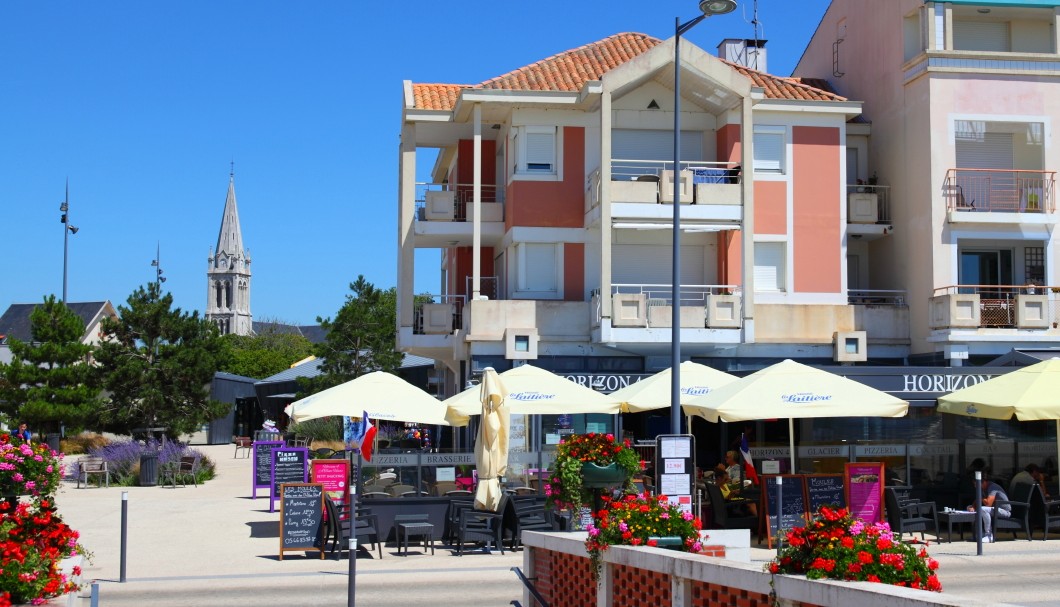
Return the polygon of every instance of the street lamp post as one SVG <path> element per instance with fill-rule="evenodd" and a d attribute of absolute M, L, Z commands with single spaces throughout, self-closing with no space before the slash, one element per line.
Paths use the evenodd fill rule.
<path fill-rule="evenodd" d="M 166 281 L 166 279 L 163 275 L 163 271 L 160 265 L 160 245 L 156 242 L 156 258 L 151 262 L 151 266 L 156 268 L 156 277 L 155 281 L 160 293 L 160 285 Z"/>
<path fill-rule="evenodd" d="M 699 3 L 700 15 L 683 24 L 678 17 L 675 21 L 674 68 L 674 126 L 673 139 L 674 143 L 673 186 L 674 190 L 673 205 L 672 288 L 672 295 L 671 410 L 671 434 L 680 434 L 681 424 L 681 407 L 680 374 L 681 352 L 680 335 L 681 329 L 680 312 L 680 207 L 681 195 L 680 158 L 680 67 L 681 63 L 680 48 L 680 39 L 683 34 L 708 17 L 732 12 L 737 6 L 735 0 L 701 0 Z"/>
<path fill-rule="evenodd" d="M 61 218 L 61 222 L 63 225 L 64 241 L 63 278 L 62 298 L 63 304 L 67 303 L 67 286 L 68 264 L 68 245 L 69 235 L 78 233 L 79 229 L 69 223 L 69 188 L 67 179 L 64 201 L 60 204 Z"/>

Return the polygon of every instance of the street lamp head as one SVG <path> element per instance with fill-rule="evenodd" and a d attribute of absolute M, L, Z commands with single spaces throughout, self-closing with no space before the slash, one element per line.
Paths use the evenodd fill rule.
<path fill-rule="evenodd" d="M 65 212 L 69 211 L 68 210 L 68 203 L 66 202 L 62 202 L 60 206 L 60 211 Z"/>
<path fill-rule="evenodd" d="M 737 6 L 736 0 L 701 0 L 699 3 L 699 8 L 702 13 L 707 16 L 726 14 L 735 10 Z"/>
<path fill-rule="evenodd" d="M 71 225 L 67 225 L 68 229 L 69 229 L 71 234 L 76 234 L 79 230 L 80 229 L 75 226 Z"/>

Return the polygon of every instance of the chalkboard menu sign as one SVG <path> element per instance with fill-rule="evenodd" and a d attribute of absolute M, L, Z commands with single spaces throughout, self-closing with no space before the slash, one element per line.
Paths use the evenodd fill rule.
<path fill-rule="evenodd" d="M 805 479 L 810 516 L 813 516 L 821 506 L 832 506 L 845 507 L 846 503 L 844 488 L 843 475 L 834 474 L 826 475 L 806 475 Z"/>
<path fill-rule="evenodd" d="M 868 523 L 874 523 L 883 521 L 883 494 L 885 465 L 880 462 L 857 462 L 855 463 L 846 463 L 844 477 L 847 501 L 852 516 Z"/>
<path fill-rule="evenodd" d="M 271 483 L 272 491 L 270 498 L 270 512 L 274 511 L 275 500 L 279 498 L 279 486 L 284 483 L 305 483 L 307 479 L 308 448 L 279 448 L 272 451 Z"/>
<path fill-rule="evenodd" d="M 258 488 L 271 489 L 272 450 L 285 446 L 284 441 L 255 441 L 252 445 L 252 497 L 256 499 Z"/>
<path fill-rule="evenodd" d="M 805 526 L 807 509 L 805 495 L 805 484 L 803 475 L 777 475 L 764 477 L 765 489 L 762 499 L 762 510 L 765 515 L 768 544 L 772 548 L 773 538 L 796 527 Z M 778 486 L 777 478 L 782 478 L 782 492 Z"/>
<path fill-rule="evenodd" d="M 319 551 L 321 560 L 324 558 L 323 537 L 324 488 L 322 484 L 292 483 L 280 484 L 280 546 L 279 559 L 282 560 L 285 551 Z"/>

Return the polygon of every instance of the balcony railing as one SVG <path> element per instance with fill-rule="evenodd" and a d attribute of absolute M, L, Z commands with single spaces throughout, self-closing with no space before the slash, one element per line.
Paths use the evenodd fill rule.
<path fill-rule="evenodd" d="M 474 188 L 473 184 L 433 183 L 416 183 L 416 219 L 422 221 L 449 221 L 464 222 L 470 219 L 468 209 L 472 207 Z M 501 186 L 481 184 L 481 203 L 504 203 L 504 190 Z"/>
<path fill-rule="evenodd" d="M 948 170 L 943 189 L 948 211 L 970 212 L 1055 213 L 1055 171 L 952 168 Z"/>
<path fill-rule="evenodd" d="M 613 200 L 644 203 L 671 202 L 673 194 L 673 162 L 660 160 L 613 159 L 611 165 L 611 182 L 629 184 L 620 191 L 616 185 L 612 189 Z M 699 192 L 705 187 L 736 185 L 742 183 L 742 172 L 739 164 L 735 163 L 697 160 L 680 162 L 682 185 L 690 186 L 689 190 L 682 193 L 682 203 L 692 202 L 726 204 L 739 204 L 739 189 L 726 196 L 717 197 L 715 190 Z M 586 177 L 586 211 L 594 208 L 600 204 L 601 170 L 595 169 Z M 633 198 L 622 199 L 623 191 L 628 196 L 633 194 Z"/>
<path fill-rule="evenodd" d="M 906 292 L 902 290 L 879 290 L 857 289 L 850 289 L 848 292 L 848 303 L 852 305 L 901 306 L 906 306 Z"/>
<path fill-rule="evenodd" d="M 480 276 L 480 295 L 490 300 L 494 300 L 498 299 L 498 276 Z M 473 279 L 470 275 L 465 278 L 465 293 L 473 294 L 472 282 L 473 284 Z"/>
<path fill-rule="evenodd" d="M 441 335 L 448 335 L 462 326 L 462 314 L 466 301 L 466 297 L 462 295 L 417 295 L 415 299 L 413 333 L 420 335 L 428 334 Z"/>
<path fill-rule="evenodd" d="M 848 222 L 855 223 L 874 223 L 891 224 L 891 218 L 889 196 L 890 186 L 868 185 L 847 185 L 848 215 Z M 875 204 L 874 213 L 872 208 Z"/>
<path fill-rule="evenodd" d="M 985 328 L 999 328 L 1042 329 L 1056 326 L 1060 319 L 1060 286 L 1020 285 L 953 285 L 935 289 L 933 300 L 944 298 L 963 301 L 950 305 L 951 311 L 963 305 L 972 305 L 970 316 L 951 314 L 950 322 L 943 323 L 953 327 L 970 326 Z"/>
<path fill-rule="evenodd" d="M 631 181 L 644 180 L 651 181 L 653 177 L 657 180 L 664 170 L 673 170 L 673 161 L 618 159 L 613 159 L 611 163 L 611 180 L 616 181 Z M 680 161 L 680 169 L 693 171 L 695 183 L 740 183 L 741 172 L 739 163 L 696 160 Z"/>

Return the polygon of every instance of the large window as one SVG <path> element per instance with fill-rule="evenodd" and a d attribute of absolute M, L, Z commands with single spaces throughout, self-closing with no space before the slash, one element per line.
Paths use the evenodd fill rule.
<path fill-rule="evenodd" d="M 777 126 L 754 126 L 753 147 L 754 171 L 768 173 L 784 173 L 785 163 L 785 128 Z"/>
<path fill-rule="evenodd" d="M 754 287 L 756 292 L 763 291 L 786 291 L 786 242 L 756 242 L 754 246 Z"/>

